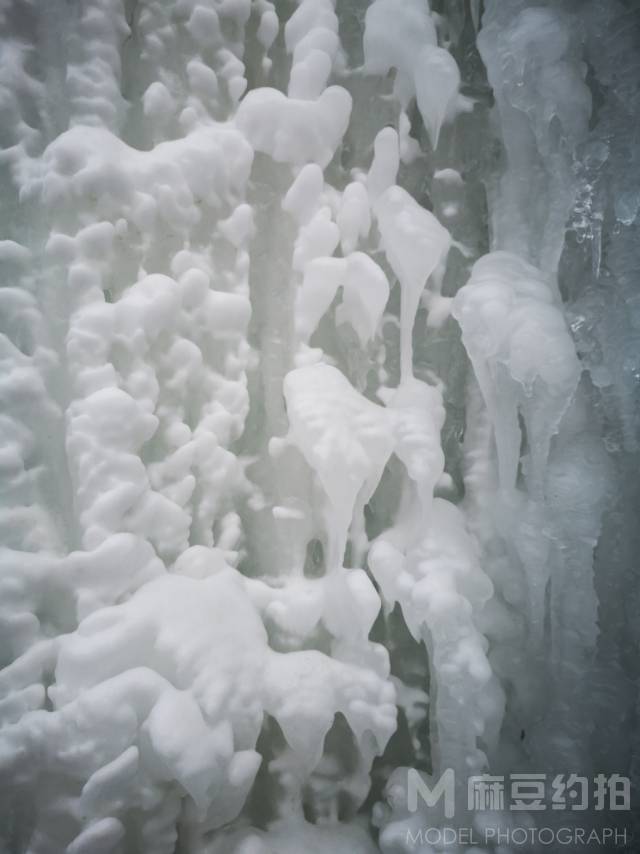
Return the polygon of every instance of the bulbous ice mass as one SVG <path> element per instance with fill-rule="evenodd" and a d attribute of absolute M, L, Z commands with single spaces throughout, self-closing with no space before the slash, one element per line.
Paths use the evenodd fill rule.
<path fill-rule="evenodd" d="M 638 698 L 637 468 L 640 445 L 638 252 L 640 64 L 633 4 L 619 0 L 484 0 L 295 0 L 84 0 L 80 3 L 0 1 L 0 844 L 2 854 L 379 854 L 436 850 L 423 832 L 474 828 L 474 842 L 458 837 L 456 851 L 498 852 L 483 829 L 515 827 L 508 802 L 488 815 L 469 798 L 469 780 L 542 773 L 548 784 L 546 809 L 517 814 L 530 831 L 564 827 L 557 781 L 615 775 L 637 792 Z M 631 811 L 569 811 L 577 832 L 609 824 L 632 834 Z M 436 788 L 453 780 L 454 817 L 445 804 L 412 803 L 415 786 Z"/>

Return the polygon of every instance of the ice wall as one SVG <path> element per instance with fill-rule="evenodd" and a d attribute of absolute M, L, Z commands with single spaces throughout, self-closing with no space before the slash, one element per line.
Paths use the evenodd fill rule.
<path fill-rule="evenodd" d="M 13 854 L 277 854 L 409 851 L 406 832 L 439 819 L 407 811 L 407 768 L 433 779 L 454 768 L 462 806 L 470 773 L 638 771 L 631 749 L 638 696 L 633 469 L 638 457 L 637 236 L 638 19 L 624 2 L 360 0 L 85 0 L 79 3 L 8 0 L 0 5 L 1 240 L 0 519 L 0 846 Z"/>

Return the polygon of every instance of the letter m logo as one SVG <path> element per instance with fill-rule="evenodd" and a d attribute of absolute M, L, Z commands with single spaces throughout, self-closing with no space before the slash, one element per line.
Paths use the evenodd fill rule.
<path fill-rule="evenodd" d="M 427 775 L 421 775 L 416 769 L 408 769 L 407 802 L 408 811 L 417 812 L 419 797 L 427 807 L 434 807 L 440 799 L 444 798 L 444 814 L 446 818 L 453 818 L 455 811 L 455 775 L 453 769 L 446 769 L 437 782 L 431 789 L 426 781 L 433 782 Z"/>

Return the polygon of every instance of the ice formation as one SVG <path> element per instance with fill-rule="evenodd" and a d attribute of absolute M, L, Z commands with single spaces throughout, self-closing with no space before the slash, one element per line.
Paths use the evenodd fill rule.
<path fill-rule="evenodd" d="M 443 816 L 407 807 L 408 772 L 416 771 L 431 783 L 450 769 L 456 774 L 457 823 L 479 823 L 467 813 L 467 776 L 517 772 L 626 774 L 639 786 L 637 529 L 640 386 L 638 271 L 640 19 L 626 0 L 431 0 L 83 0 L 77 3 L 6 0 L 0 4 L 1 231 L 0 236 L 0 471 L 0 851 L 9 854 L 388 854 L 437 849 L 406 834 L 443 823 Z M 543 822 L 556 826 L 564 815 L 546 812 Z M 599 825 L 629 818 L 604 812 Z"/>

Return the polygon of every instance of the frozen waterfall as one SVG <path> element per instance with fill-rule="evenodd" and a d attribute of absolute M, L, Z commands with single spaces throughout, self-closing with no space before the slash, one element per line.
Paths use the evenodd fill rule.
<path fill-rule="evenodd" d="M 0 854 L 496 854 L 640 851 L 640 11 L 635 0 L 0 0 Z"/>

